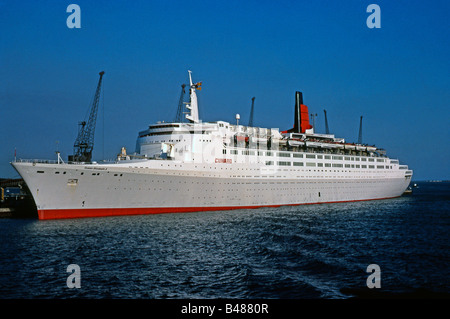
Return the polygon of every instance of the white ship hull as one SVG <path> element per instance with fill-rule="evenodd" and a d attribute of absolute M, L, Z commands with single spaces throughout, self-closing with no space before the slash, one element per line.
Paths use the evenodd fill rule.
<path fill-rule="evenodd" d="M 269 170 L 264 167 L 254 168 L 251 172 L 245 171 L 246 165 L 236 165 L 232 168 L 227 163 L 211 164 L 199 164 L 157 160 L 150 160 L 143 162 L 130 164 L 91 165 L 23 163 L 17 162 L 12 164 L 24 178 L 34 198 L 40 219 L 110 216 L 117 215 L 200 211 L 207 210 L 221 210 L 339 202 L 369 200 L 391 198 L 401 196 L 410 183 L 411 175 L 405 177 L 405 171 L 365 172 L 352 172 L 344 171 L 327 173 L 310 171 L 304 168 L 286 171 L 281 168 Z"/>
<path fill-rule="evenodd" d="M 139 133 L 134 155 L 127 155 L 124 148 L 114 164 L 78 163 L 84 158 L 90 159 L 91 153 L 85 150 L 81 156 L 68 156 L 77 163 L 63 163 L 58 153 L 58 163 L 53 164 L 36 161 L 20 161 L 11 163 L 24 179 L 35 201 L 40 219 L 68 218 L 101 216 L 219 210 L 383 199 L 401 196 L 411 181 L 412 171 L 405 165 L 400 165 L 398 160 L 391 160 L 379 149 L 358 144 L 349 144 L 331 134 L 315 134 L 309 122 L 307 106 L 303 105 L 300 92 L 296 92 L 296 114 L 294 128 L 284 132 L 274 129 L 236 125 L 224 121 L 204 122 L 199 120 L 196 92 L 201 86 L 201 82 L 193 83 L 190 71 L 190 102 L 185 106 L 190 112 L 185 117 L 189 122 L 156 123 Z"/>

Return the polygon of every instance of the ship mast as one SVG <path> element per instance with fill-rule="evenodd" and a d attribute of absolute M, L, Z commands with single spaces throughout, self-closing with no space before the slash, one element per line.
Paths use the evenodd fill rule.
<path fill-rule="evenodd" d="M 197 100 L 196 89 L 201 90 L 201 86 L 202 82 L 199 82 L 194 84 L 192 80 L 191 72 L 189 69 L 190 91 L 190 103 L 186 104 L 186 108 L 190 110 L 190 114 L 187 114 L 186 117 L 191 123 L 199 123 L 199 119 L 198 104 Z"/>
<path fill-rule="evenodd" d="M 361 116 L 360 119 L 360 125 L 358 139 L 358 144 L 362 144 L 362 122 L 363 116 Z"/>

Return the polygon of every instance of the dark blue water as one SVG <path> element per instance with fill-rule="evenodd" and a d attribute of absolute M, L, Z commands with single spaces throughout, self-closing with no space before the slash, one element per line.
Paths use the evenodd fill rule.
<path fill-rule="evenodd" d="M 41 221 L 33 219 L 0 219 L 0 298 L 95 298 L 171 299 L 186 298 L 269 298 L 274 299 L 313 298 L 339 299 L 370 291 L 399 294 L 423 291 L 430 293 L 450 294 L 450 183 L 424 183 L 420 183 L 413 195 L 389 200 L 217 212 L 209 212 Z M 381 288 L 369 289 L 365 282 L 370 274 L 365 271 L 369 264 L 378 264 L 381 270 Z M 71 264 L 79 264 L 81 276 L 81 288 L 68 289 L 66 282 L 69 274 L 66 267 Z"/>

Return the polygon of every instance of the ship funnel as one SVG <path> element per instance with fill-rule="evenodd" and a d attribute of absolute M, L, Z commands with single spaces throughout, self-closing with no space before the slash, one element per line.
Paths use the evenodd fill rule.
<path fill-rule="evenodd" d="M 308 108 L 307 106 L 303 104 L 303 99 L 302 92 L 296 91 L 295 96 L 295 108 L 294 123 L 294 127 L 291 129 L 283 132 L 294 133 L 304 133 L 309 129 L 313 128 L 309 121 L 309 117 Z"/>

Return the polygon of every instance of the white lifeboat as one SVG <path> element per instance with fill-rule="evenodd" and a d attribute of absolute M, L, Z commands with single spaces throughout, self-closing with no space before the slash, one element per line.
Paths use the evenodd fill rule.
<path fill-rule="evenodd" d="M 355 150 L 356 148 L 356 146 L 352 144 L 345 144 L 345 149 Z"/>
<path fill-rule="evenodd" d="M 361 151 L 365 151 L 366 150 L 366 146 L 360 145 L 356 145 L 356 150 Z"/>
<path fill-rule="evenodd" d="M 318 142 L 311 141 L 307 141 L 306 144 L 307 147 L 321 147 L 322 143 Z"/>
<path fill-rule="evenodd" d="M 289 143 L 290 146 L 304 146 L 305 144 L 305 142 L 299 139 L 289 139 L 288 143 Z"/>

